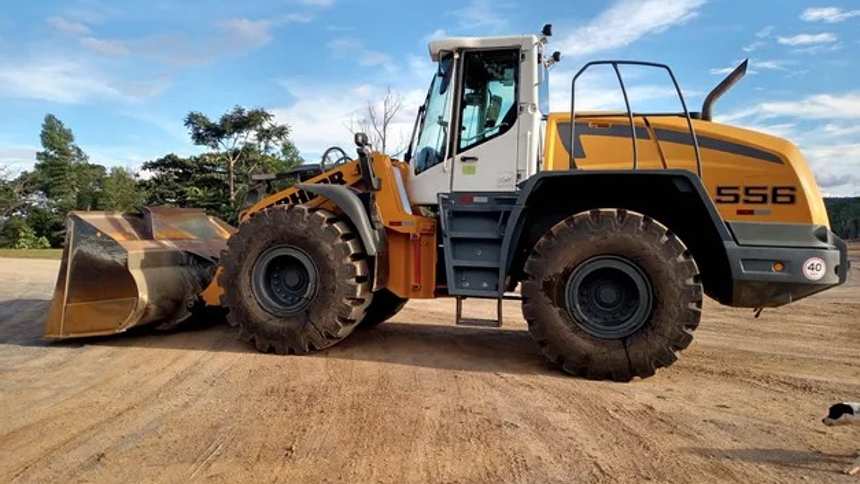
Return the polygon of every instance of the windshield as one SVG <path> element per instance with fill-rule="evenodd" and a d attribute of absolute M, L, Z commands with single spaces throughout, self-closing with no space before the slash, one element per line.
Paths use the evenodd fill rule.
<path fill-rule="evenodd" d="M 444 161 L 450 117 L 448 110 L 453 60 L 453 54 L 448 54 L 440 60 L 437 72 L 433 79 L 424 105 L 423 114 L 419 124 L 419 132 L 414 151 L 414 165 L 416 174 L 426 170 Z"/>

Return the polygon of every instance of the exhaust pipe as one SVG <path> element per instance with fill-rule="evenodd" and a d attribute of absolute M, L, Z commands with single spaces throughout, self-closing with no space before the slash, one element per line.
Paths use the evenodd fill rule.
<path fill-rule="evenodd" d="M 708 94 L 703 104 L 701 112 L 701 119 L 708 121 L 712 121 L 712 108 L 714 103 L 746 75 L 749 59 L 746 59 L 736 68 Z"/>

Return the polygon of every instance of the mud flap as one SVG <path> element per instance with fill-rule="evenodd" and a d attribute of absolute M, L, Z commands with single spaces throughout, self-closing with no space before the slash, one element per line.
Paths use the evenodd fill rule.
<path fill-rule="evenodd" d="M 152 323 L 170 326 L 188 318 L 199 297 L 213 282 L 219 256 L 233 230 L 229 225 L 196 209 L 148 208 L 140 214 L 129 214 L 98 212 L 72 212 L 67 219 L 66 242 L 52 302 L 45 325 L 44 337 L 55 339 L 113 334 L 125 331 L 131 327 Z"/>

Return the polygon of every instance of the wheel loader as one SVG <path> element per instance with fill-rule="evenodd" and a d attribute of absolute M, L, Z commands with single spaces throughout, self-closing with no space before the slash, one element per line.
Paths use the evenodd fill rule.
<path fill-rule="evenodd" d="M 74 212 L 68 218 L 67 242 L 44 336 L 57 339 L 119 333 L 146 323 L 172 327 L 204 307 L 221 307 L 242 338 L 264 353 L 301 354 L 330 348 L 360 327 L 372 327 L 392 317 L 412 298 L 454 298 L 456 324 L 501 326 L 503 299 L 519 299 L 529 332 L 546 357 L 565 372 L 593 379 L 621 381 L 647 377 L 675 362 L 680 351 L 688 347 L 700 322 L 704 294 L 725 305 L 757 309 L 782 306 L 845 282 L 849 269 L 846 244 L 829 230 L 828 216 L 813 175 L 797 147 L 784 139 L 711 121 L 714 103 L 746 72 L 744 63 L 710 93 L 699 112 L 690 112 L 672 70 L 663 64 L 627 61 L 599 61 L 586 64 L 571 81 L 570 111 L 548 111 L 548 75 L 561 54 L 548 52 L 549 25 L 540 34 L 489 38 L 447 38 L 429 42 L 430 55 L 437 68 L 417 116 L 409 149 L 401 161 L 374 151 L 363 134 L 356 135 L 357 157 L 332 147 L 321 163 L 260 179 L 261 186 L 278 179 L 298 180 L 284 191 L 262 191 L 243 211 L 235 228 L 198 210 L 153 207 L 136 214 Z M 633 111 L 622 73 L 631 66 L 664 70 L 682 105 L 679 112 Z M 576 84 L 582 72 L 603 67 L 616 75 L 627 112 L 576 112 Z M 497 318 L 480 320 L 463 317 L 464 302 L 472 297 L 497 301 Z"/>

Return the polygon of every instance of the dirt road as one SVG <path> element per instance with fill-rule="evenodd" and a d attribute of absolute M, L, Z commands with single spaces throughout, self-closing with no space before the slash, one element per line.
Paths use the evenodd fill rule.
<path fill-rule="evenodd" d="M 823 428 L 819 417 L 830 402 L 860 398 L 860 270 L 853 269 L 853 283 L 786 308 L 767 311 L 756 321 L 750 311 L 723 308 L 709 301 L 695 343 L 673 367 L 648 380 L 625 384 L 593 382 L 564 376 L 544 363 L 528 335 L 517 304 L 506 304 L 505 330 L 489 330 L 452 327 L 453 301 L 414 301 L 394 320 L 374 330 L 359 332 L 329 351 L 306 357 L 265 356 L 236 341 L 230 328 L 218 325 L 169 334 L 144 331 L 117 337 L 58 344 L 40 342 L 40 326 L 58 266 L 56 262 L 0 259 L 0 482 L 89 481 L 144 481 L 177 482 L 192 479 L 221 482 L 238 480 L 304 482 L 517 482 L 626 481 L 701 482 L 717 480 L 748 482 L 860 482 L 840 473 L 860 447 L 860 430 Z M 860 249 L 853 253 L 855 267 L 860 267 Z"/>

